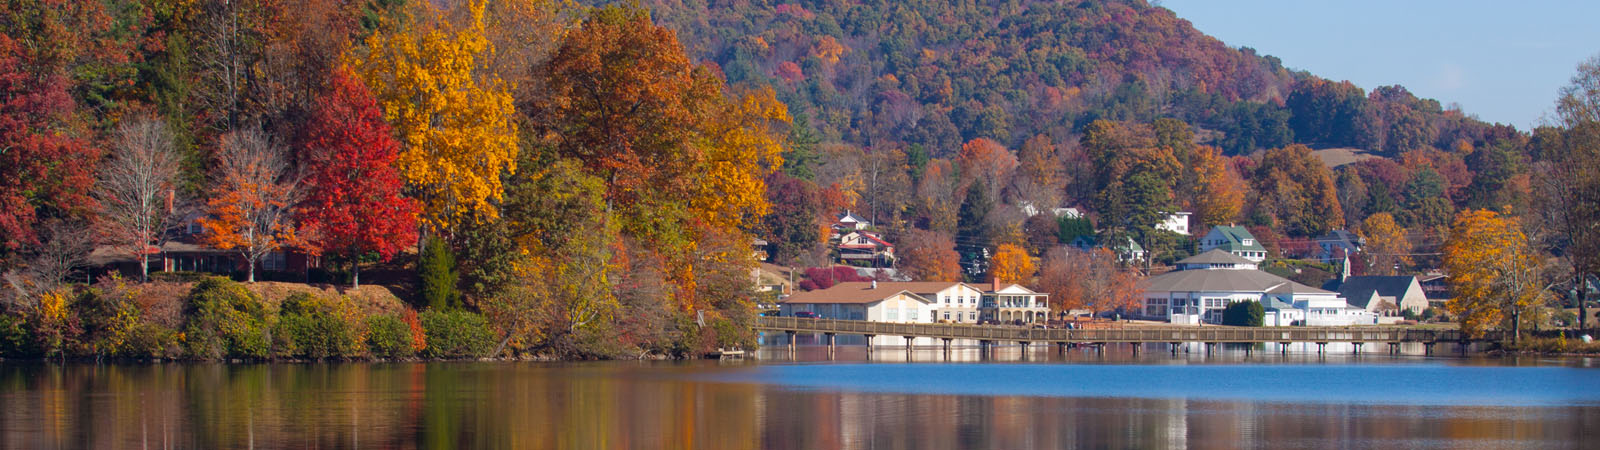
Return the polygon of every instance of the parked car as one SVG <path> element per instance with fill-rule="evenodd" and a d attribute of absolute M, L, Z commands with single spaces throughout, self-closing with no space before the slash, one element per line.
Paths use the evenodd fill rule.
<path fill-rule="evenodd" d="M 819 314 L 809 311 L 800 311 L 794 313 L 794 317 L 799 318 L 810 318 L 815 319 L 822 318 Z"/>

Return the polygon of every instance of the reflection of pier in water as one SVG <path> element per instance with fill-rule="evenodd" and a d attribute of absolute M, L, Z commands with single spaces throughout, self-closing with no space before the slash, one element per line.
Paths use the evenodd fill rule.
<path fill-rule="evenodd" d="M 1032 344 L 1054 345 L 1062 353 L 1068 346 L 1087 345 L 1103 353 L 1106 344 L 1118 343 L 1129 344 L 1136 354 L 1146 344 L 1168 344 L 1174 354 L 1189 343 L 1200 343 L 1208 353 L 1217 345 L 1273 343 L 1284 353 L 1294 343 L 1316 344 L 1317 353 L 1325 353 L 1330 343 L 1350 344 L 1357 354 L 1364 344 L 1386 345 L 1389 354 L 1399 354 L 1402 344 L 1421 344 L 1427 354 L 1432 354 L 1437 343 L 1455 344 L 1457 350 L 1465 352 L 1475 343 L 1496 342 L 1503 336 L 1491 331 L 1481 338 L 1472 338 L 1458 330 L 1402 327 L 1234 327 L 1223 326 L 1203 327 L 1139 326 L 1098 329 L 1072 329 L 946 324 L 894 323 L 787 317 L 758 317 L 755 328 L 759 331 L 786 333 L 785 344 L 793 348 L 798 334 L 819 334 L 831 354 L 841 335 L 864 335 L 866 348 L 871 351 L 879 337 L 903 337 L 907 351 L 918 345 L 917 340 L 938 342 L 947 353 L 956 340 L 975 341 L 985 353 L 994 346 L 1013 343 L 1021 346 L 1025 356 Z M 1244 346 L 1247 353 L 1255 346 Z"/>

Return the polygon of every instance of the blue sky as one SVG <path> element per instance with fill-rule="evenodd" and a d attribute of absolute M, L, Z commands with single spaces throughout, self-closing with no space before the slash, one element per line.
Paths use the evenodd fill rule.
<path fill-rule="evenodd" d="M 1600 27 L 1593 23 L 1600 14 L 1600 1 L 1537 1 L 1515 2 L 1412 0 L 1335 0 L 1313 1 L 1285 0 L 1167 0 L 1156 2 L 1192 22 L 1197 29 L 1234 47 L 1246 46 L 1280 58 L 1288 68 L 1307 71 L 1329 79 L 1350 81 L 1365 89 L 1400 83 L 1418 97 L 1433 98 L 1447 106 L 1457 102 L 1464 112 L 1490 122 L 1508 123 L 1526 131 L 1547 116 L 1554 120 L 1553 104 L 1561 87 L 1567 84 L 1580 62 L 1600 52 Z"/>

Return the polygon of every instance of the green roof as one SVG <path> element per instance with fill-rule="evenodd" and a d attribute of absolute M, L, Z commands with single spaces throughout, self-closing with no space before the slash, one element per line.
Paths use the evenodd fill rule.
<path fill-rule="evenodd" d="M 1228 225 L 1220 225 L 1212 228 L 1212 232 L 1221 235 L 1225 241 L 1223 244 L 1215 247 L 1231 252 L 1236 251 L 1248 251 L 1265 252 L 1266 250 L 1254 236 L 1244 226 Z M 1246 240 L 1250 241 L 1249 245 L 1243 244 Z M 1207 239 L 1212 235 L 1208 232 Z"/>

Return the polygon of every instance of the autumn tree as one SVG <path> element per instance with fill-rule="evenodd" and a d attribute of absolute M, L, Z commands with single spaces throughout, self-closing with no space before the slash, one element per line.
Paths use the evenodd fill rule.
<path fill-rule="evenodd" d="M 955 250 L 955 244 L 949 235 L 935 231 L 913 229 L 898 240 L 896 265 L 900 273 L 916 281 L 961 281 L 960 256 Z"/>
<path fill-rule="evenodd" d="M 1582 280 L 1600 272 L 1600 171 L 1594 163 L 1600 160 L 1600 55 L 1580 64 L 1569 85 L 1563 88 L 1556 107 L 1562 127 L 1535 131 L 1535 137 L 1546 156 L 1538 164 L 1534 199 L 1536 215 L 1543 227 L 1550 230 L 1553 246 L 1572 269 L 1572 286 L 1583 286 Z M 1586 289 L 1575 288 L 1579 305 L 1580 329 L 1587 329 L 1589 314 Z"/>
<path fill-rule="evenodd" d="M 205 231 L 201 238 L 208 244 L 220 249 L 235 251 L 248 262 L 248 282 L 255 282 L 255 268 L 260 258 L 283 247 L 302 244 L 302 236 L 292 218 L 295 205 L 301 200 L 303 192 L 299 177 L 293 173 L 286 149 L 255 127 L 226 133 L 221 137 L 212 185 L 215 193 L 206 203 L 207 215 L 199 220 Z"/>
<path fill-rule="evenodd" d="M 359 287 L 360 261 L 369 254 L 381 261 L 387 261 L 416 240 L 416 223 L 418 208 L 414 200 L 401 195 L 403 183 L 394 163 L 399 153 L 399 146 L 375 101 L 361 82 L 348 72 L 342 70 L 335 74 L 331 90 L 316 107 L 302 143 L 301 160 L 306 170 L 306 195 L 299 211 L 302 226 L 319 231 L 310 243 L 322 252 L 350 258 L 353 285 Z"/>
<path fill-rule="evenodd" d="M 1139 306 L 1142 291 L 1137 286 L 1138 275 L 1121 267 L 1115 254 L 1105 248 L 1083 251 L 1066 247 L 1059 247 L 1048 252 L 1039 277 L 1039 290 L 1050 294 L 1051 301 L 1058 315 L 1064 315 L 1073 310 L 1088 309 L 1093 317 L 1104 311 L 1135 308 Z"/>
<path fill-rule="evenodd" d="M 1243 206 L 1247 189 L 1242 179 L 1218 148 L 1209 146 L 1199 146 L 1196 150 L 1191 168 L 1196 175 L 1198 192 L 1194 196 L 1193 206 L 1196 219 L 1202 224 L 1210 226 L 1234 223 Z"/>
<path fill-rule="evenodd" d="M 516 170 L 516 126 L 511 120 L 514 110 L 508 88 L 495 76 L 478 72 L 483 56 L 496 52 L 485 37 L 484 1 L 472 0 L 463 5 L 465 17 L 458 26 L 447 22 L 431 2 L 411 2 L 405 11 L 384 29 L 370 35 L 363 46 L 347 57 L 349 65 L 369 87 L 402 145 L 395 162 L 410 193 L 422 203 L 421 220 L 430 231 L 445 231 L 457 222 L 495 219 L 502 192 L 502 175 Z"/>
<path fill-rule="evenodd" d="M 1100 224 L 1103 228 L 1103 242 L 1121 242 L 1131 239 L 1148 247 L 1153 243 L 1155 226 L 1165 220 L 1167 215 L 1175 210 L 1173 190 L 1180 171 L 1180 163 L 1170 147 L 1160 146 L 1153 129 L 1145 124 L 1122 123 L 1100 120 L 1092 123 L 1086 128 L 1080 144 L 1089 152 L 1097 168 L 1096 183 L 1102 187 L 1094 199 L 1095 210 L 1101 215 Z"/>
<path fill-rule="evenodd" d="M 1329 169 L 1303 145 L 1296 144 L 1283 148 L 1268 150 L 1261 158 L 1254 174 L 1250 179 L 1253 189 L 1253 207 L 1259 212 L 1272 219 L 1279 229 L 1292 236 L 1317 236 L 1343 226 L 1344 214 L 1338 202 L 1337 193 Z"/>
<path fill-rule="evenodd" d="M 1366 275 L 1397 275 L 1409 269 L 1412 264 L 1411 254 L 1413 246 L 1407 234 L 1407 230 L 1398 225 L 1389 213 L 1379 213 L 1368 217 L 1363 221 L 1359 230 L 1359 235 L 1364 241 L 1364 258 L 1367 264 Z"/>
<path fill-rule="evenodd" d="M 1048 135 L 1038 135 L 1026 141 L 1017 154 L 1018 164 L 1011 188 L 1019 202 L 1028 202 L 1040 211 L 1047 211 L 1059 206 L 1066 182 L 1056 146 Z"/>
<path fill-rule="evenodd" d="M 96 193 L 100 204 L 99 227 L 104 236 L 137 257 L 140 261 L 141 281 L 148 281 L 148 257 L 152 245 L 159 246 L 166 231 L 178 218 L 176 213 L 182 205 L 176 193 L 181 160 L 166 124 L 157 117 L 139 116 L 127 120 L 118 127 L 111 157 L 101 169 Z"/>
<path fill-rule="evenodd" d="M 957 215 L 961 206 L 961 199 L 957 197 L 959 180 L 950 161 L 942 159 L 934 159 L 929 161 L 917 186 L 917 204 L 922 216 L 926 220 L 928 229 L 953 234 L 957 228 Z"/>
<path fill-rule="evenodd" d="M 537 114 L 541 133 L 556 154 L 582 163 L 585 170 L 606 183 L 606 206 L 616 214 L 619 232 L 648 241 L 670 258 L 669 274 L 678 284 L 680 306 L 686 310 L 701 302 L 695 274 L 723 262 L 693 259 L 694 247 L 702 238 L 752 228 L 767 211 L 764 177 L 781 166 L 782 143 L 789 119 L 787 110 L 770 89 L 745 90 L 731 97 L 710 67 L 692 64 L 671 30 L 654 25 L 643 10 L 610 7 L 593 10 L 552 55 L 544 74 L 548 97 Z"/>
<path fill-rule="evenodd" d="M 826 241 L 828 235 L 822 232 L 829 224 L 820 219 L 826 215 L 817 188 L 808 181 L 791 177 L 782 173 L 774 173 L 766 180 L 767 196 L 772 205 L 762 222 L 765 236 L 774 249 L 773 260 L 785 264 L 792 264 Z"/>
<path fill-rule="evenodd" d="M 44 218 L 80 216 L 92 209 L 94 202 L 89 190 L 93 184 L 92 167 L 101 154 L 74 130 L 72 119 L 76 107 L 68 92 L 69 80 L 62 69 L 7 35 L 0 35 L 0 150 L 0 198 L 0 265 L 9 265 L 16 254 L 37 243 L 36 225 Z"/>
<path fill-rule="evenodd" d="M 1036 270 L 1034 262 L 1025 249 L 1018 245 L 1006 243 L 998 246 L 995 255 L 990 262 L 989 275 L 991 280 L 1008 283 L 1031 284 Z"/>
<path fill-rule="evenodd" d="M 1480 338 L 1487 328 L 1498 326 L 1511 329 L 1514 342 L 1520 333 L 1521 318 L 1535 306 L 1540 306 L 1546 295 L 1540 277 L 1539 257 L 1524 233 L 1519 219 L 1485 210 L 1470 210 L 1459 213 L 1452 224 L 1449 237 L 1442 249 L 1444 269 L 1450 274 L 1449 280 L 1455 296 L 1446 305 L 1452 315 L 1460 317 L 1461 331 Z"/>
<path fill-rule="evenodd" d="M 1018 165 L 1018 158 L 1001 144 L 988 138 L 978 138 L 970 141 L 963 145 L 956 161 L 960 171 L 960 177 L 963 185 L 977 187 L 983 190 L 984 195 L 991 200 L 998 201 L 1002 192 Z"/>

